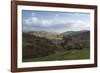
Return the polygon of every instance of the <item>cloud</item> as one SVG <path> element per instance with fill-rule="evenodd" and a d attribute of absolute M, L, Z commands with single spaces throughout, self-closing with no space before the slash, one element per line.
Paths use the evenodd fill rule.
<path fill-rule="evenodd" d="M 23 20 L 23 25 L 30 26 L 34 25 L 38 23 L 38 19 L 34 17 L 30 18 L 32 19 L 28 18 Z"/>
<path fill-rule="evenodd" d="M 38 23 L 38 21 L 39 21 L 37 17 L 32 17 L 31 21 L 32 19 L 32 23 Z"/>
<path fill-rule="evenodd" d="M 23 31 L 42 31 L 55 32 L 62 33 L 60 32 L 72 31 L 87 30 L 89 30 L 89 25 L 83 21 L 79 19 L 80 20 L 70 20 L 70 18 L 64 17 L 66 18 L 62 18 L 60 14 L 56 14 L 52 16 L 54 17 L 48 19 L 44 18 L 41 18 L 39 17 L 34 13 L 33 12 L 29 18 L 23 18 Z"/>
<path fill-rule="evenodd" d="M 53 20 L 45 19 L 40 19 L 34 14 L 36 13 L 32 13 L 31 16 L 31 17 L 23 19 L 23 25 L 30 26 L 35 26 L 48 27 L 53 25 L 54 23 L 53 24 L 54 21 Z"/>
<path fill-rule="evenodd" d="M 37 15 L 35 13 L 31 13 L 32 18 L 33 17 Z"/>
<path fill-rule="evenodd" d="M 89 30 L 90 28 L 89 29 L 89 24 L 86 23 L 82 21 L 78 20 L 73 22 L 73 26 L 72 27 L 71 26 L 72 30 L 77 30 L 75 31 L 82 30 Z"/>

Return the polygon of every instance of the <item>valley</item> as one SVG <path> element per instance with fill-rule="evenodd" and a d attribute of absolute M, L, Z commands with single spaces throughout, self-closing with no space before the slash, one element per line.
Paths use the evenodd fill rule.
<path fill-rule="evenodd" d="M 90 57 L 90 31 L 68 31 L 63 33 L 57 34 L 48 32 L 40 31 L 41 32 L 37 31 L 33 31 L 35 32 L 23 32 L 23 36 L 22 34 L 23 40 L 22 39 L 23 43 L 23 47 L 22 50 L 23 62 L 44 61 L 49 61 L 64 60 L 70 60 L 85 59 L 89 59 Z"/>

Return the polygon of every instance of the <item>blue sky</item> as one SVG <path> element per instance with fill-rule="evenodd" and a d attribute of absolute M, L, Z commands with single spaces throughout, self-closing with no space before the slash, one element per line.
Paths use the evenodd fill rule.
<path fill-rule="evenodd" d="M 88 13 L 84 13 L 70 12 L 66 12 L 50 11 L 44 11 L 28 10 L 22 10 L 22 18 L 23 30 L 24 32 L 33 31 L 42 31 L 51 32 L 62 33 L 68 31 L 76 31 L 85 30 L 89 30 L 90 28 L 90 14 Z"/>

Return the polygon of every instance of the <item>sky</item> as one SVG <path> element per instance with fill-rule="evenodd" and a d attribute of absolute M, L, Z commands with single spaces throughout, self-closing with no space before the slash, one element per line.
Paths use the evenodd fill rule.
<path fill-rule="evenodd" d="M 71 12 L 67 12 L 51 11 L 45 11 L 29 10 L 22 10 L 22 26 L 23 26 L 22 28 L 23 32 L 36 31 L 42 31 L 56 33 L 61 33 L 69 31 L 77 31 L 86 30 L 90 30 L 90 15 L 89 13 L 85 13 Z"/>

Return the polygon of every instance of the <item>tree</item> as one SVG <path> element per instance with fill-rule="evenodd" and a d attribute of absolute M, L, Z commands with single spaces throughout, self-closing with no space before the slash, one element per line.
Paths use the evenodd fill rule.
<path fill-rule="evenodd" d="M 72 40 L 72 37 L 70 36 L 63 36 L 63 40 L 62 38 L 63 42 L 61 43 L 62 47 L 66 49 L 68 44 L 68 42 Z"/>

